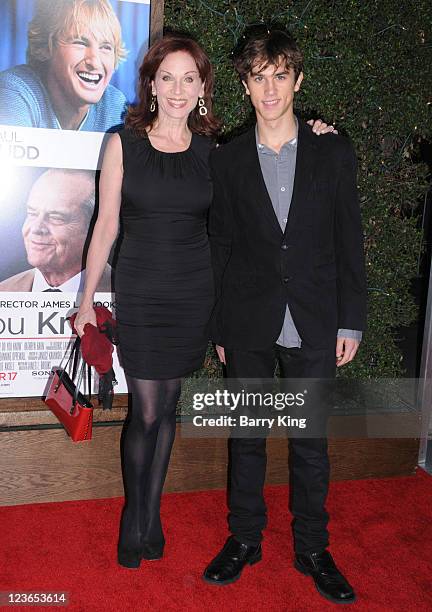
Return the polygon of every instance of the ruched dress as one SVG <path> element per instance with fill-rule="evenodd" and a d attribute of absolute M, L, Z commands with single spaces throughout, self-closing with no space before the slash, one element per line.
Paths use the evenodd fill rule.
<path fill-rule="evenodd" d="M 127 375 L 143 379 L 167 379 L 185 376 L 202 367 L 208 342 L 208 326 L 214 298 L 214 291 L 207 228 L 207 216 L 212 197 L 212 187 L 209 168 L 209 154 L 213 145 L 211 139 L 193 133 L 189 149 L 176 153 L 161 152 L 153 147 L 148 137 L 136 134 L 133 130 L 126 128 L 119 132 L 123 151 L 123 177 L 120 215 L 122 231 L 121 243 L 115 269 L 115 299 L 118 328 L 120 361 Z"/>

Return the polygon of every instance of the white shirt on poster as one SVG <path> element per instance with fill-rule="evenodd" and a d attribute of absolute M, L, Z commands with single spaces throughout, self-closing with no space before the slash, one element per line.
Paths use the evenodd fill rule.
<path fill-rule="evenodd" d="M 36 268 L 35 273 L 34 279 L 32 287 L 32 292 L 43 292 L 47 290 L 58 290 L 62 292 L 76 293 L 83 290 L 85 279 L 85 271 L 80 272 L 62 284 L 57 287 L 53 287 L 49 285 L 40 270 Z"/>

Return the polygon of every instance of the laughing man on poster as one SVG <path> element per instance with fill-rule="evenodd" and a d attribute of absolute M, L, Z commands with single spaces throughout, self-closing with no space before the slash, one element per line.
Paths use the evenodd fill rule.
<path fill-rule="evenodd" d="M 122 123 L 126 102 L 124 94 L 110 83 L 113 72 L 126 55 L 121 33 L 121 26 L 108 0 L 38 0 L 35 14 L 28 28 L 27 64 L 15 66 L 0 73 L 0 124 L 43 128 L 105 132 Z"/>

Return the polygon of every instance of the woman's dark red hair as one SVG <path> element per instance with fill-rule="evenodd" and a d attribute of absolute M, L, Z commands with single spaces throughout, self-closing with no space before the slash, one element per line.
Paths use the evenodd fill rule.
<path fill-rule="evenodd" d="M 139 70 L 139 79 L 138 102 L 136 106 L 129 107 L 125 122 L 126 126 L 134 129 L 140 133 L 151 129 L 157 118 L 157 110 L 151 113 L 150 108 L 152 97 L 152 91 L 151 84 L 160 65 L 167 55 L 179 51 L 184 51 L 190 54 L 195 62 L 201 79 L 204 83 L 204 99 L 207 110 L 207 115 L 200 115 L 197 107 L 189 114 L 188 125 L 191 131 L 195 133 L 213 137 L 217 136 L 220 126 L 220 121 L 214 116 L 212 108 L 212 99 L 214 83 L 213 68 L 207 55 L 197 42 L 184 34 L 169 33 L 150 47 L 144 58 Z"/>

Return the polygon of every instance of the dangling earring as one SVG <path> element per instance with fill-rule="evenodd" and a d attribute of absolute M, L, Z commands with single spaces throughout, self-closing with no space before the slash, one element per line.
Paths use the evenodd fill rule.
<path fill-rule="evenodd" d="M 198 104 L 199 110 L 199 114 L 202 116 L 208 115 L 207 114 L 208 111 L 205 105 L 205 100 L 201 97 L 199 97 Z"/>
<path fill-rule="evenodd" d="M 152 96 L 150 107 L 150 112 L 155 112 L 156 108 L 156 97 L 153 93 Z"/>

